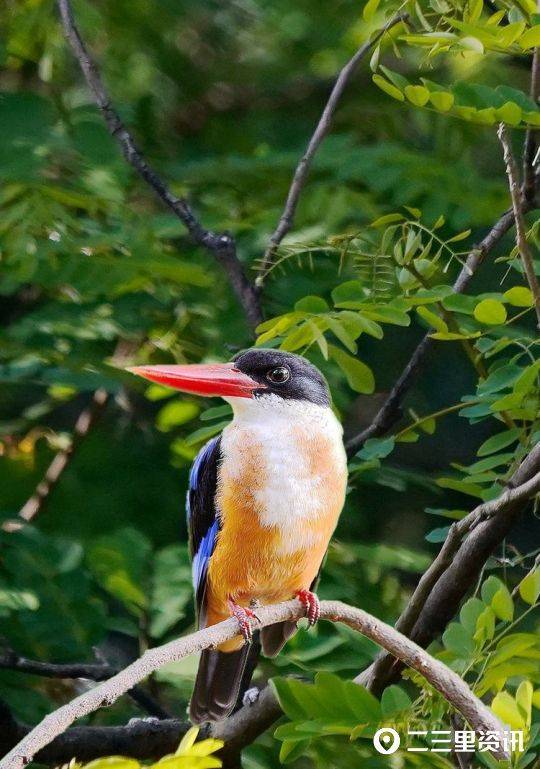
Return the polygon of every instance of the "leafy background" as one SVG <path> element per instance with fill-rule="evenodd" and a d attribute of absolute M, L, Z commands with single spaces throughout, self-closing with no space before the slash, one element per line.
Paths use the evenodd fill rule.
<path fill-rule="evenodd" d="M 102 659 L 121 665 L 148 647 L 192 628 L 193 613 L 183 505 L 190 462 L 205 439 L 220 430 L 229 417 L 227 408 L 137 382 L 122 369 L 126 363 L 225 359 L 253 342 L 244 318 L 220 270 L 207 254 L 189 243 L 178 221 L 161 207 L 125 164 L 94 107 L 65 43 L 52 0 L 7 0 L 0 10 L 0 127 L 0 265 L 0 489 L 0 517 L 10 521 L 29 498 L 57 451 L 70 445 L 74 423 L 98 387 L 110 394 L 99 420 L 82 442 L 31 526 L 0 534 L 0 609 L 2 645 L 34 659 L 63 662 Z M 316 161 L 291 232 L 265 281 L 265 324 L 258 329 L 259 342 L 307 354 L 327 375 L 347 436 L 365 428 L 426 328 L 439 340 L 392 436 L 369 442 L 351 464 L 351 489 L 323 574 L 320 596 L 339 598 L 392 622 L 447 532 L 447 525 L 483 499 L 492 498 L 538 436 L 538 361 L 531 301 L 510 236 L 473 282 L 469 298 L 452 297 L 449 287 L 465 256 L 510 202 L 494 124 L 502 118 L 514 127 L 516 149 L 526 125 L 537 125 L 538 107 L 527 95 L 531 50 L 538 41 L 535 12 L 527 4 L 438 2 L 410 4 L 415 30 L 398 29 L 354 79 Z M 361 6 L 351 0 L 192 2 L 184 0 L 78 2 L 75 12 L 115 101 L 145 152 L 178 194 L 189 195 L 207 227 L 234 232 L 247 273 L 253 276 L 286 197 L 291 172 L 315 124 L 335 73 L 395 4 Z M 532 761 L 539 700 L 537 573 L 533 568 L 540 526 L 530 514 L 487 566 L 482 588 L 435 649 L 486 696 L 525 725 L 531 750 L 517 759 L 523 767 Z M 276 683 L 289 722 L 246 751 L 246 767 L 269 767 L 281 759 L 323 765 L 340 745 L 339 766 L 356 765 L 360 754 L 373 767 L 383 765 L 366 741 L 345 742 L 357 725 L 406 712 L 408 719 L 448 716 L 438 697 L 413 677 L 379 703 L 367 698 L 337 730 L 334 715 L 295 707 L 290 682 Z M 275 662 L 262 662 L 259 677 L 319 674 L 315 686 L 342 701 L 338 688 L 374 657 L 375 647 L 343 628 L 322 626 L 313 634 L 299 633 Z M 33 723 L 82 685 L 2 670 L 0 693 L 22 721 Z M 162 670 L 149 686 L 170 713 L 183 716 L 197 661 L 190 659 Z M 122 723 L 141 712 L 127 699 L 91 717 L 91 724 Z M 318 722 L 324 741 L 302 731 L 305 720 Z M 534 214 L 528 218 L 531 247 L 538 245 Z M 512 664 L 501 645 L 512 643 Z"/>

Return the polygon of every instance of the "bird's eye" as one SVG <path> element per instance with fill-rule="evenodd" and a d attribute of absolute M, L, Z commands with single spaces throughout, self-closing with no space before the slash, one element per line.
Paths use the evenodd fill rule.
<path fill-rule="evenodd" d="M 290 379 L 290 373 L 289 369 L 283 366 L 279 366 L 269 371 L 266 376 L 268 380 L 275 384 L 280 384 L 284 383 Z"/>

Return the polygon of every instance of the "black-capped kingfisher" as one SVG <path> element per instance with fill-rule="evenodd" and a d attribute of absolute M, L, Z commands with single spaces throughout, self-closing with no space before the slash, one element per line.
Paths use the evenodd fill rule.
<path fill-rule="evenodd" d="M 255 607 L 298 597 L 304 604 L 310 625 L 318 620 L 319 602 L 313 591 L 326 550 L 342 509 L 346 490 L 347 468 L 341 426 L 331 409 L 328 385 L 319 370 L 299 355 L 255 347 L 237 355 L 230 364 L 141 366 L 129 370 L 154 382 L 199 395 L 223 397 L 232 406 L 234 417 L 224 431 L 205 445 L 195 459 L 190 473 L 187 512 L 199 628 L 210 626 L 233 615 L 238 621 L 241 635 L 215 649 L 202 652 L 190 707 L 190 719 L 196 724 L 223 719 L 231 713 L 255 665 L 250 659 L 251 624 Z M 260 629 L 260 639 L 264 655 L 275 656 L 295 631 L 295 622 L 283 622 Z"/>

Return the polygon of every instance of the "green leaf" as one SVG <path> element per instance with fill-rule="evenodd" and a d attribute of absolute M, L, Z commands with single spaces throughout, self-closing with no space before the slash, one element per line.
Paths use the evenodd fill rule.
<path fill-rule="evenodd" d="M 470 634 L 475 634 L 478 619 L 487 606 L 482 601 L 474 596 L 465 602 L 460 611 L 460 622 Z"/>
<path fill-rule="evenodd" d="M 366 364 L 333 345 L 329 345 L 329 351 L 330 355 L 337 363 L 342 370 L 346 377 L 349 385 L 355 391 L 360 393 L 369 394 L 373 392 L 375 387 L 375 383 L 373 374 L 371 370 Z"/>
<path fill-rule="evenodd" d="M 425 106 L 429 100 L 430 96 L 430 92 L 424 86 L 416 85 L 410 85 L 405 88 L 405 94 L 407 98 L 412 104 L 416 106 L 421 107 Z"/>
<path fill-rule="evenodd" d="M 367 461 L 374 459 L 381 459 L 386 457 L 393 451 L 395 444 L 395 440 L 393 436 L 385 438 L 373 438 L 367 439 L 364 445 L 358 454 L 359 457 Z"/>
<path fill-rule="evenodd" d="M 384 306 L 380 305 L 367 305 L 361 309 L 364 316 L 377 321 L 405 327 L 409 326 L 411 322 L 409 315 L 405 311 L 389 305 Z"/>
<path fill-rule="evenodd" d="M 458 242 L 466 239 L 471 233 L 471 229 L 467 229 L 458 233 L 446 241 L 448 243 Z"/>
<path fill-rule="evenodd" d="M 296 721 L 303 719 L 306 715 L 306 711 L 296 695 L 300 687 L 305 687 L 305 685 L 295 679 L 278 677 L 270 679 L 270 683 L 274 690 L 280 705 L 283 711 L 291 720 Z"/>
<path fill-rule="evenodd" d="M 508 622 L 512 621 L 514 614 L 514 604 L 511 596 L 505 585 L 497 591 L 491 602 L 491 606 L 496 616 L 503 621 Z"/>
<path fill-rule="evenodd" d="M 303 347 L 308 345 L 314 341 L 316 329 L 314 328 L 312 324 L 306 322 L 298 326 L 289 333 L 282 342 L 279 349 L 286 351 L 293 352 Z"/>
<path fill-rule="evenodd" d="M 378 700 L 363 686 L 350 681 L 344 681 L 342 684 L 345 694 L 345 701 L 354 714 L 355 718 L 364 723 L 373 723 L 378 721 L 381 717 L 381 706 Z M 330 675 L 326 674 L 318 673 L 316 677 L 316 682 L 323 675 Z"/>
<path fill-rule="evenodd" d="M 365 297 L 362 284 L 357 280 L 353 280 L 342 283 L 332 290 L 332 300 L 337 307 L 341 306 L 343 303 L 356 302 L 361 302 Z"/>
<path fill-rule="evenodd" d="M 387 80 L 378 74 L 374 74 L 372 77 L 373 82 L 382 90 L 390 96 L 400 101 L 404 101 L 405 97 L 403 93 L 395 86 Z"/>
<path fill-rule="evenodd" d="M 399 686 L 395 685 L 391 685 L 383 691 L 381 699 L 382 714 L 384 718 L 390 718 L 404 711 L 408 710 L 412 703 L 412 702 L 407 693 Z"/>
<path fill-rule="evenodd" d="M 482 600 L 487 604 L 490 605 L 494 597 L 500 589 L 504 587 L 504 583 L 499 579 L 493 575 L 483 582 L 481 589 Z"/>
<path fill-rule="evenodd" d="M 480 645 L 482 645 L 493 638 L 495 631 L 495 619 L 496 615 L 491 607 L 487 606 L 480 614 L 477 620 L 476 630 L 473 636 L 474 640 Z"/>
<path fill-rule="evenodd" d="M 476 454 L 481 457 L 495 453 L 505 448 L 515 442 L 519 437 L 522 431 L 518 428 L 511 428 L 495 435 L 489 438 L 481 444 Z"/>
<path fill-rule="evenodd" d="M 528 287 L 520 286 L 515 286 L 504 292 L 504 297 L 507 302 L 513 306 L 522 307 L 530 307 L 534 306 L 534 299 L 531 291 Z"/>
<path fill-rule="evenodd" d="M 529 29 L 519 38 L 518 42 L 521 48 L 524 50 L 540 46 L 540 25 L 535 25 Z"/>
<path fill-rule="evenodd" d="M 535 605 L 540 595 L 540 568 L 535 568 L 525 576 L 519 585 L 519 592 L 522 599 L 530 605 Z"/>
<path fill-rule="evenodd" d="M 520 683 L 517 689 L 515 697 L 518 708 L 525 721 L 526 728 L 530 730 L 533 699 L 533 686 L 531 682 L 527 680 Z"/>
<path fill-rule="evenodd" d="M 426 308 L 425 306 L 421 306 L 416 309 L 417 314 L 431 326 L 440 332 L 444 333 L 448 333 L 448 327 L 446 323 L 440 317 L 440 316 Z"/>
<path fill-rule="evenodd" d="M 447 91 L 432 91 L 429 96 L 429 100 L 436 109 L 441 112 L 448 112 L 454 106 L 454 95 Z M 433 226 L 435 230 L 437 227 Z"/>
<path fill-rule="evenodd" d="M 474 309 L 474 316 L 479 322 L 490 325 L 498 325 L 504 323 L 507 317 L 506 309 L 502 303 L 493 299 L 486 299 L 479 302 Z"/>
<path fill-rule="evenodd" d="M 475 645 L 472 635 L 465 627 L 458 623 L 453 622 L 449 624 L 443 635 L 442 639 L 445 647 L 450 651 L 460 657 L 467 659 L 473 655 L 475 650 Z"/>
<path fill-rule="evenodd" d="M 291 741 L 284 741 L 281 746 L 279 755 L 279 759 L 282 764 L 292 763 L 294 761 L 304 755 L 310 743 L 310 739 L 301 739 L 303 740 Z"/>
<path fill-rule="evenodd" d="M 461 294 L 451 294 L 442 299 L 443 307 L 449 311 L 463 313 L 463 314 L 472 315 L 477 301 L 474 297 Z"/>
<path fill-rule="evenodd" d="M 493 700 L 491 704 L 491 710 L 500 718 L 503 723 L 508 725 L 512 730 L 524 730 L 526 726 L 525 721 L 519 710 L 516 701 L 508 692 L 504 691 L 498 693 Z"/>
<path fill-rule="evenodd" d="M 309 295 L 296 302 L 294 307 L 295 311 L 314 314 L 327 312 L 329 309 L 328 305 L 325 300 L 318 296 Z"/>
<path fill-rule="evenodd" d="M 515 102 L 509 101 L 496 110 L 497 119 L 511 126 L 516 126 L 520 123 L 522 116 L 522 110 Z"/>
<path fill-rule="evenodd" d="M 363 9 L 363 17 L 365 21 L 370 21 L 375 14 L 379 6 L 380 0 L 368 0 L 365 5 Z"/>
<path fill-rule="evenodd" d="M 357 346 L 354 338 L 350 334 L 346 327 L 336 318 L 328 317 L 327 319 L 328 327 L 342 343 L 352 354 L 356 354 L 357 350 Z"/>
<path fill-rule="evenodd" d="M 391 213 L 379 217 L 370 224 L 371 227 L 376 228 L 382 227 L 395 222 L 404 221 L 405 217 L 399 213 Z"/>
<path fill-rule="evenodd" d="M 483 43 L 477 37 L 471 36 L 465 36 L 459 39 L 460 45 L 467 50 L 473 51 L 477 53 L 483 54 L 485 49 Z"/>

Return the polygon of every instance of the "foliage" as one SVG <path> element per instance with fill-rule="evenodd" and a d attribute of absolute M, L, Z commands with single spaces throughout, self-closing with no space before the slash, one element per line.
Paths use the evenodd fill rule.
<path fill-rule="evenodd" d="M 398 8 L 410 17 L 383 37 L 351 84 L 313 166 L 291 231 L 264 275 L 263 311 L 255 343 L 303 353 L 325 373 L 348 437 L 361 431 L 370 421 L 424 333 L 434 340 L 430 360 L 404 402 L 403 418 L 383 436 L 370 438 L 351 461 L 348 499 L 322 574 L 320 596 L 345 600 L 393 623 L 454 520 L 462 519 L 478 502 L 495 498 L 539 437 L 540 368 L 533 299 L 511 234 L 482 262 L 465 295 L 453 292 L 452 283 L 510 200 L 493 124 L 501 120 L 514 128 L 515 154 L 528 126 L 538 126 L 538 104 L 529 94 L 529 64 L 539 38 L 540 20 L 532 1 L 424 0 L 323 3 L 319 0 L 213 3 L 76 0 L 75 13 L 118 109 L 150 160 L 178 195 L 187 195 L 206 227 L 234 233 L 246 275 L 253 279 L 283 205 L 293 171 L 340 67 Z M 188 240 L 182 227 L 127 166 L 97 112 L 65 42 L 50 0 L 10 0 L 1 8 L 0 75 L 0 268 L 0 524 L 16 518 L 58 451 L 74 451 L 31 525 L 0 531 L 1 645 L 33 659 L 56 662 L 102 659 L 121 667 L 149 646 L 190 630 L 194 621 L 183 505 L 190 463 L 201 445 L 229 422 L 231 409 L 136 381 L 122 369 L 128 364 L 225 360 L 254 341 L 221 267 Z M 294 637 L 276 661 L 262 660 L 257 677 L 273 677 L 289 721 L 251 746 L 243 758 L 248 769 L 275 766 L 280 745 L 282 759 L 316 765 L 387 767 L 368 740 L 378 723 L 448 723 L 449 713 L 441 697 L 413 675 L 377 699 L 347 681 L 376 656 L 375 646 L 345 628 L 326 625 Z M 525 726 L 528 749 L 513 764 L 524 769 L 538 745 L 539 691 L 537 517 L 529 516 L 487 562 L 480 589 L 467 601 L 432 651 L 467 680 L 504 720 Z M 34 722 L 76 692 L 78 685 L 0 669 L 0 695 L 23 722 Z M 162 669 L 149 685 L 165 708 L 183 714 L 197 663 L 190 659 Z M 100 419 L 81 442 L 73 427 L 98 387 L 110 396 Z M 92 725 L 120 724 L 141 711 L 127 699 L 95 715 Z M 527 213 L 527 240 L 537 256 L 540 221 L 534 211 Z M 191 755 L 189 766 L 218 765 L 216 756 Z M 402 752 L 401 762 L 425 767 L 428 758 Z M 432 766 L 448 767 L 447 758 L 428 753 Z"/>
<path fill-rule="evenodd" d="M 526 608 L 516 617 L 514 599 L 503 582 L 496 576 L 489 576 L 482 584 L 479 596 L 472 597 L 462 607 L 458 621 L 450 623 L 442 637 L 443 646 L 436 656 L 465 678 L 477 695 L 489 699 L 493 711 L 508 728 L 523 733 L 524 750 L 513 755 L 511 765 L 517 769 L 531 764 L 540 743 L 540 725 L 537 720 L 533 725 L 533 707 L 540 705 L 540 678 L 538 668 L 540 641 L 537 633 L 515 632 L 516 628 L 532 610 L 537 609 L 540 592 L 540 569 L 534 566 L 517 588 Z M 275 678 L 273 684 L 281 705 L 289 720 L 276 728 L 275 737 L 282 742 L 280 757 L 282 763 L 290 763 L 308 751 L 315 741 L 338 735 L 348 737 L 350 741 L 363 740 L 370 742 L 378 728 L 391 724 L 403 737 L 415 730 L 429 730 L 425 738 L 413 737 L 402 743 L 401 758 L 405 765 L 415 766 L 419 756 L 407 752 L 410 746 L 420 744 L 434 746 L 430 732 L 436 730 L 450 734 L 449 704 L 414 671 L 406 675 L 413 687 L 392 685 L 385 689 L 379 701 L 364 687 L 330 673 L 318 672 L 312 684 L 289 678 Z M 482 751 L 476 751 L 477 760 L 493 764 Z M 433 765 L 453 766 L 449 759 Z M 431 757 L 424 754 L 422 758 L 429 762 Z"/>

